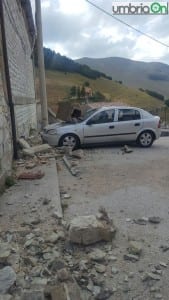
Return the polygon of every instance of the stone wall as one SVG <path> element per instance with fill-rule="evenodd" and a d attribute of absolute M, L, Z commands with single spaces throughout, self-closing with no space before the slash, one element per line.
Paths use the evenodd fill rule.
<path fill-rule="evenodd" d="M 24 12 L 18 0 L 4 0 L 4 13 L 6 36 L 7 48 L 9 64 L 9 68 L 11 81 L 12 94 L 13 100 L 15 104 L 15 114 L 16 122 L 17 136 L 23 135 L 28 136 L 31 128 L 36 130 L 37 126 L 36 105 L 35 96 L 34 75 L 33 71 L 32 54 L 32 46 L 29 37 L 27 23 L 24 16 Z"/>
<path fill-rule="evenodd" d="M 8 173 L 10 173 L 12 162 L 12 140 L 11 127 L 10 116 L 10 112 L 5 91 L 6 87 L 5 86 L 4 73 L 4 69 L 2 57 L 2 46 L 1 33 L 0 36 L 0 191 L 1 189 L 1 183 L 3 183 L 3 180 Z"/>

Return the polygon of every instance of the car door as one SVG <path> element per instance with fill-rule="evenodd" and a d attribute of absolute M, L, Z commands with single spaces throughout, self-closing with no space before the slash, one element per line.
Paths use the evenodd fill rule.
<path fill-rule="evenodd" d="M 84 143 L 87 144 L 107 143 L 112 141 L 112 137 L 114 126 L 114 121 L 115 109 L 106 109 L 106 110 L 96 113 L 94 116 L 87 120 L 87 121 L 84 125 L 84 129 L 83 127 L 84 133 Z"/>
<path fill-rule="evenodd" d="M 140 111 L 134 108 L 118 108 L 117 118 L 115 124 L 115 128 L 114 132 L 116 135 L 116 141 L 132 141 L 136 140 L 137 134 L 143 126 L 143 123 Z"/>

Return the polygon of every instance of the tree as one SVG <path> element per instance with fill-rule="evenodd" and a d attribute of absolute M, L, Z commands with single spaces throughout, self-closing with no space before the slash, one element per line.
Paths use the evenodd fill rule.
<path fill-rule="evenodd" d="M 72 97 L 76 96 L 76 86 L 72 86 L 70 90 L 70 96 Z"/>

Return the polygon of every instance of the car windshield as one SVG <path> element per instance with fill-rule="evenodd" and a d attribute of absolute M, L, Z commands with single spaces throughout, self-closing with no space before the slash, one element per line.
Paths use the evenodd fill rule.
<path fill-rule="evenodd" d="M 97 111 L 98 111 L 98 108 L 94 108 L 96 109 L 91 109 L 87 111 L 86 112 L 83 117 L 83 121 L 84 121 L 90 117 L 91 115 Z"/>

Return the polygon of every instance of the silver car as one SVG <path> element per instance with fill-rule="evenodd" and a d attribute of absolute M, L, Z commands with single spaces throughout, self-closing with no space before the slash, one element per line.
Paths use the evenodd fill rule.
<path fill-rule="evenodd" d="M 115 142 L 137 142 L 142 147 L 150 147 L 155 140 L 159 138 L 161 133 L 160 128 L 160 117 L 154 116 L 148 112 L 142 109 L 134 107 L 119 106 L 119 107 L 110 106 L 108 107 L 103 107 L 87 111 L 83 118 L 74 122 L 62 122 L 48 125 L 41 134 L 43 140 L 53 146 L 70 146 L 74 148 L 80 147 L 82 145 L 103 144 L 107 144 Z"/>

